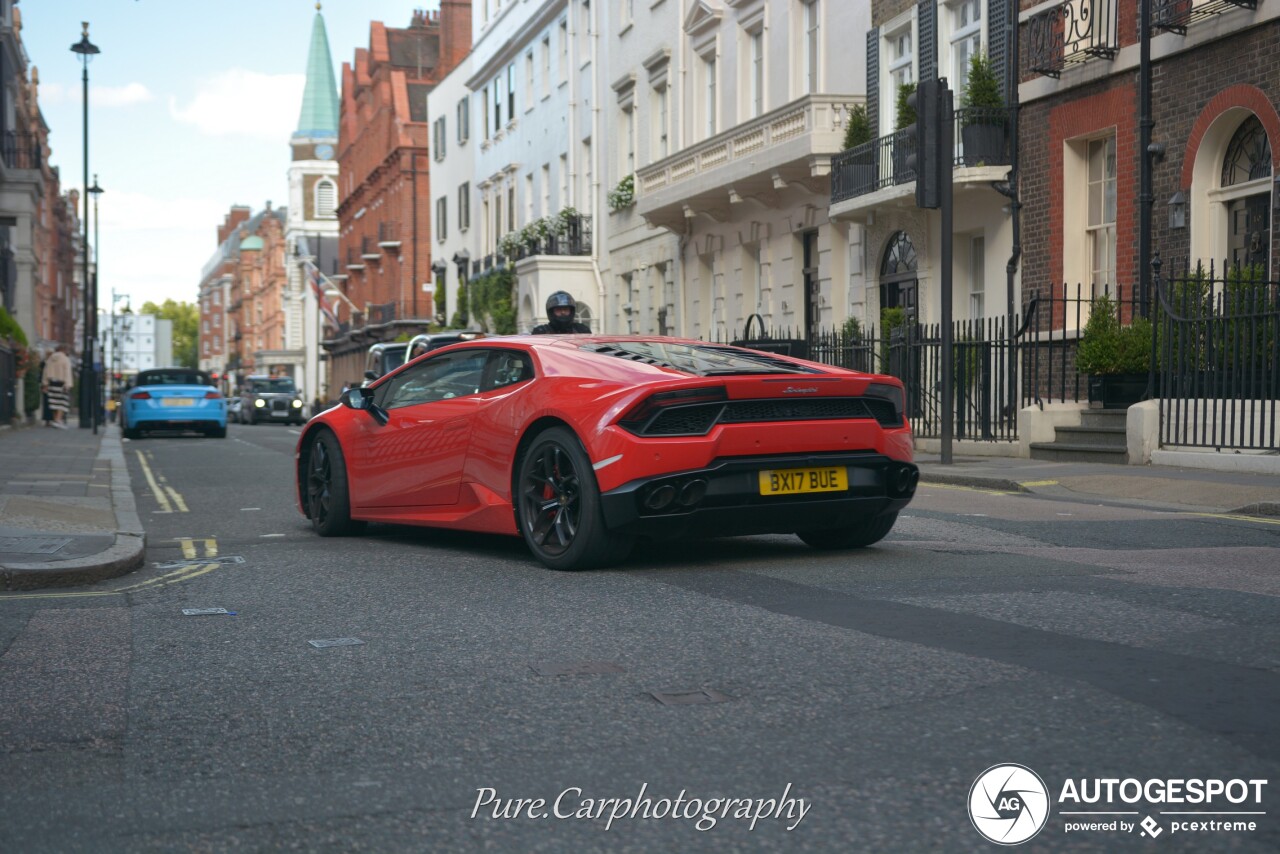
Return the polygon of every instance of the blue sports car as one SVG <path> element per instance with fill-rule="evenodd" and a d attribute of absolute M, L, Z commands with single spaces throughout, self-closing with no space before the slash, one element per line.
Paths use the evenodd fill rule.
<path fill-rule="evenodd" d="M 125 438 L 138 439 L 145 430 L 195 430 L 216 438 L 225 438 L 227 429 L 227 401 L 205 372 L 187 368 L 174 367 L 144 370 L 137 375 L 134 386 L 126 393 L 122 409 L 122 429 Z"/>

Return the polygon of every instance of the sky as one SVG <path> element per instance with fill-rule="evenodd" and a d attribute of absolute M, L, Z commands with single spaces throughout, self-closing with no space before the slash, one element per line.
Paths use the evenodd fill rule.
<path fill-rule="evenodd" d="M 89 63 L 89 184 L 96 178 L 103 192 L 98 198 L 99 307 L 110 312 L 113 293 L 123 296 L 116 308 L 172 299 L 194 303 L 203 267 L 217 249 L 217 228 L 233 205 L 282 207 L 287 204 L 290 137 L 298 122 L 311 29 L 317 10 L 313 0 L 19 0 L 23 42 L 30 65 L 39 71 L 39 105 L 50 131 L 51 163 L 60 170 L 63 192 L 83 186 L 82 64 L 69 47 L 80 40 L 82 20 L 90 23 L 89 38 L 102 51 Z M 356 48 L 367 48 L 371 20 L 404 28 L 417 8 L 437 9 L 439 0 L 324 0 L 322 7 L 339 88 L 343 62 L 352 62 Z"/>

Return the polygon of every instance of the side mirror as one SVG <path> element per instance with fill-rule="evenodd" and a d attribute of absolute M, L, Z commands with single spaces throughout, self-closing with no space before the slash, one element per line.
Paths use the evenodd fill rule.
<path fill-rule="evenodd" d="M 364 374 L 364 378 L 369 381 L 375 380 L 379 378 L 378 374 L 372 370 L 366 370 Z"/>
<path fill-rule="evenodd" d="M 363 387 L 355 387 L 349 389 L 341 395 L 340 400 L 341 404 L 350 408 L 368 412 L 380 425 L 385 425 L 388 421 L 388 416 L 385 410 L 375 404 L 374 399 L 374 392 L 370 389 Z"/>

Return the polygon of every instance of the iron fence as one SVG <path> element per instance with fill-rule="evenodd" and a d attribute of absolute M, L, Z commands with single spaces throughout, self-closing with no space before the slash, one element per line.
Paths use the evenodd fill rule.
<path fill-rule="evenodd" d="M 18 413 L 20 403 L 16 398 L 17 381 L 16 372 L 16 354 L 6 346 L 0 344 L 0 424 L 8 424 Z"/>
<path fill-rule="evenodd" d="M 1280 435 L 1277 430 L 1277 405 L 1280 397 L 1280 282 L 1266 279 L 1263 265 L 1199 265 L 1193 269 L 1187 261 L 1172 265 L 1173 273 L 1162 279 L 1159 257 L 1153 264 L 1157 298 L 1153 355 L 1154 372 L 1161 398 L 1160 445 L 1280 451 Z"/>

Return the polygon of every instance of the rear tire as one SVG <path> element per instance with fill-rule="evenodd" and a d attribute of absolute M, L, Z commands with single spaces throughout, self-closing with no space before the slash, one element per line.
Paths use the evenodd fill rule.
<path fill-rule="evenodd" d="M 208 436 L 212 438 L 226 438 L 227 434 L 227 430 L 226 426 L 214 427 L 208 432 Z"/>
<path fill-rule="evenodd" d="M 123 438 L 131 440 L 135 440 L 139 439 L 141 435 L 141 431 L 136 428 L 125 427 L 122 431 Z"/>
<path fill-rule="evenodd" d="M 822 550 L 837 550 L 866 547 L 875 543 L 884 538 L 894 526 L 898 515 L 895 511 L 836 528 L 797 532 L 797 536 L 811 547 Z"/>
<path fill-rule="evenodd" d="M 350 518 L 350 499 L 345 461 L 339 442 L 334 434 L 323 430 L 310 445 L 306 468 L 306 493 L 308 510 L 314 530 L 322 537 L 344 536 L 358 533 L 364 529 L 366 523 Z"/>
<path fill-rule="evenodd" d="M 579 570 L 607 566 L 625 559 L 634 544 L 634 538 L 609 532 L 605 526 L 598 487 L 590 461 L 577 436 L 564 427 L 552 427 L 538 434 L 518 460 L 514 496 L 518 526 L 533 555 L 547 567 L 556 570 Z"/>

